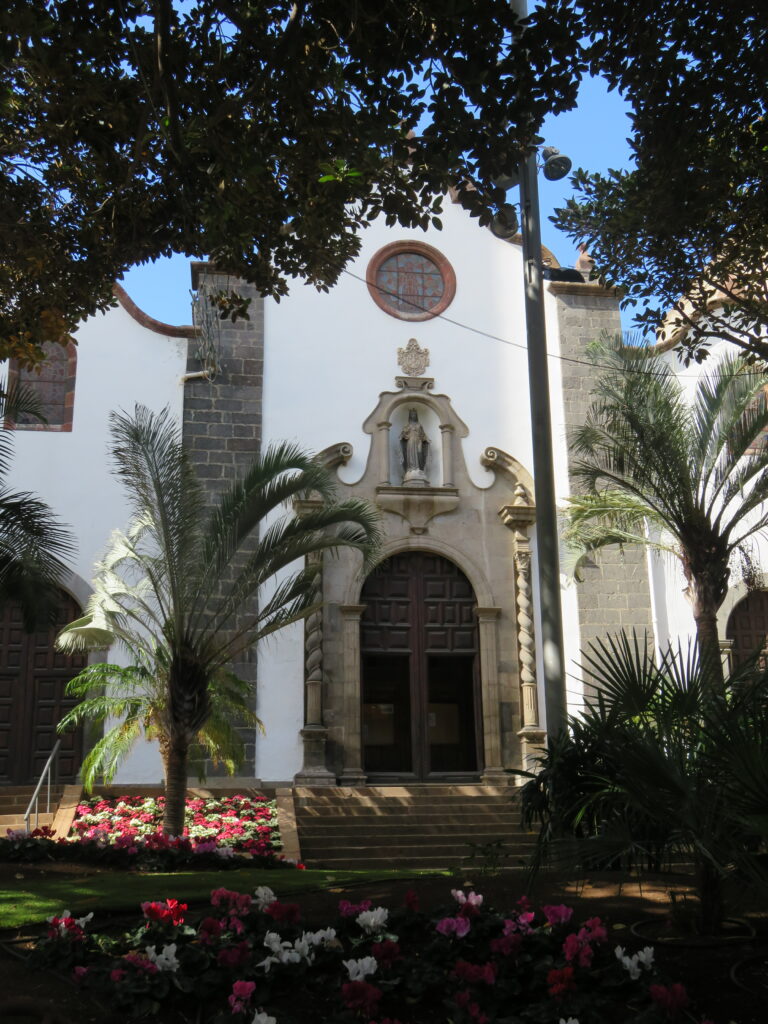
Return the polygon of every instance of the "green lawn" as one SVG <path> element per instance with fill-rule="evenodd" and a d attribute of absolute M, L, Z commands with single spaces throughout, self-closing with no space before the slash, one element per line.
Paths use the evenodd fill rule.
<path fill-rule="evenodd" d="M 450 873 L 437 871 L 337 871 L 311 870 L 301 871 L 250 869 L 186 873 L 154 873 L 142 875 L 106 872 L 84 877 L 64 874 L 41 877 L 36 873 L 26 872 L 20 863 L 14 885 L 0 888 L 0 928 L 14 928 L 37 924 L 65 908 L 78 913 L 137 910 L 141 902 L 174 898 L 192 905 L 206 903 L 212 889 L 221 887 L 242 892 L 252 892 L 258 886 L 268 886 L 281 898 L 309 891 L 386 880 L 404 880 Z"/>

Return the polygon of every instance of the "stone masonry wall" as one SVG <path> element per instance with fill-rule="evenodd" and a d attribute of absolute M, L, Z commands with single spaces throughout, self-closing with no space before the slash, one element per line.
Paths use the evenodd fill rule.
<path fill-rule="evenodd" d="M 652 634 L 652 612 L 645 551 L 628 546 L 622 551 L 617 547 L 604 550 L 596 561 L 583 569 L 583 582 L 576 584 L 581 636 L 581 650 L 592 641 L 623 629 Z M 595 372 L 587 357 L 587 346 L 607 332 L 613 335 L 621 331 L 618 307 L 614 293 L 592 284 L 564 283 L 551 282 L 548 289 L 557 296 L 562 362 L 562 374 L 566 425 L 572 430 L 584 422 Z M 577 489 L 578 483 L 571 478 L 572 488 Z M 585 362 L 570 362 L 568 358 Z"/>
<path fill-rule="evenodd" d="M 186 381 L 183 420 L 183 438 L 212 502 L 239 475 L 260 450 L 262 435 L 264 316 L 263 299 L 253 287 L 214 272 L 205 264 L 193 264 L 193 288 L 202 282 L 215 288 L 235 289 L 242 295 L 250 297 L 249 320 L 220 321 L 220 371 L 213 381 L 203 379 Z M 256 685 L 256 653 L 247 652 L 232 667 L 236 674 L 249 681 Z M 255 770 L 255 740 L 252 729 L 243 732 L 246 748 L 246 758 L 240 773 L 243 777 L 253 775 Z M 196 357 L 196 342 L 192 340 L 189 347 L 188 373 L 198 371 L 202 365 Z M 209 769 L 209 775 L 222 774 L 215 769 Z"/>

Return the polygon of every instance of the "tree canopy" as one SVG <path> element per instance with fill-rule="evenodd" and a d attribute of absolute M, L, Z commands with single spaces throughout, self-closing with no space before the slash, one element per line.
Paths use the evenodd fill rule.
<path fill-rule="evenodd" d="M 379 214 L 410 228 L 439 222 L 440 203 L 449 185 L 456 185 L 470 211 L 488 221 L 498 195 L 489 181 L 515 164 L 533 141 L 546 113 L 575 105 L 577 45 L 559 15 L 565 0 L 549 3 L 523 32 L 507 0 L 416 0 L 365 4 L 352 0 L 121 0 L 8 0 L 0 14 L 0 157 L 3 173 L 0 196 L 0 353 L 31 361 L 41 358 L 40 341 L 64 338 L 84 316 L 112 304 L 112 282 L 132 265 L 176 252 L 202 256 L 278 298 L 294 275 L 327 289 L 359 248 L 359 231 Z"/>
<path fill-rule="evenodd" d="M 767 318 L 762 261 L 768 207 L 763 194 L 766 140 L 764 62 L 766 18 L 755 1 L 712 6 L 700 0 L 543 0 L 521 21 L 509 0 L 383 0 L 376 4 L 335 0 L 5 0 L 0 18 L 0 357 L 12 355 L 29 364 L 42 359 L 42 341 L 63 340 L 82 318 L 113 303 L 112 283 L 130 266 L 176 252 L 208 259 L 279 299 L 293 276 L 328 289 L 360 248 L 360 231 L 378 215 L 409 228 L 438 224 L 442 198 L 452 186 L 470 212 L 486 224 L 506 197 L 491 183 L 537 144 L 544 116 L 573 108 L 583 73 L 603 75 L 631 101 L 636 170 L 603 178 L 579 174 L 582 199 L 561 214 L 561 226 L 589 245 L 600 272 L 626 288 L 630 302 L 648 293 L 668 303 L 689 292 L 703 274 L 732 291 L 753 341 Z M 233 296 L 221 301 L 224 316 L 243 312 Z M 695 314 L 691 339 L 700 338 L 702 318 Z"/>
<path fill-rule="evenodd" d="M 765 61 L 768 44 L 768 17 L 764 5 L 752 1 L 713 6 L 697 0 L 645 0 L 631 5 L 615 0 L 583 0 L 579 3 L 586 33 L 585 56 L 592 72 L 604 75 L 612 87 L 619 88 L 631 105 L 633 169 L 601 175 L 580 170 L 573 179 L 579 195 L 552 219 L 577 241 L 586 243 L 598 276 L 623 288 L 627 305 L 639 305 L 638 326 L 657 330 L 659 340 L 681 345 L 686 360 L 704 358 L 712 339 L 722 338 L 753 355 L 768 358 L 768 201 L 766 197 L 768 134 Z"/>

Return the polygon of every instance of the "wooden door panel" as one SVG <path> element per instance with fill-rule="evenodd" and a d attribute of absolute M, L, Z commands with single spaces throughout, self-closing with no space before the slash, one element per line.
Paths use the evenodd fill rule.
<path fill-rule="evenodd" d="M 30 634 L 23 631 L 20 610 L 16 604 L 7 603 L 0 613 L 0 782 L 7 784 L 26 784 L 37 780 L 57 739 L 56 727 L 63 716 L 76 702 L 64 695 L 65 684 L 88 662 L 85 655 L 67 656 L 56 651 L 53 645 L 60 627 L 82 614 L 73 598 L 62 594 L 56 626 Z M 82 735 L 80 730 L 63 737 L 57 776 L 60 781 L 75 781 L 82 755 Z"/>
<path fill-rule="evenodd" d="M 726 633 L 728 639 L 733 642 L 733 659 L 734 667 L 744 662 L 759 650 L 765 650 L 768 637 L 768 591 L 754 591 L 746 596 L 732 611 L 728 621 Z"/>
<path fill-rule="evenodd" d="M 476 600 L 470 582 L 453 563 L 439 556 L 416 551 L 387 559 L 366 581 L 360 598 L 366 609 L 360 619 L 364 704 L 378 704 L 373 698 L 376 656 L 400 654 L 408 657 L 407 668 L 400 671 L 410 687 L 410 756 L 406 756 L 403 742 L 391 746 L 386 761 L 387 770 L 424 778 L 434 771 L 473 771 L 477 766 L 475 735 L 475 682 L 472 667 L 477 653 Z M 429 665 L 433 655 L 463 659 L 461 672 L 466 696 L 458 697 L 459 689 L 450 697 L 435 691 L 435 664 Z M 370 748 L 366 769 L 372 771 L 382 770 L 383 754 Z M 384 724 L 376 724 L 373 710 L 363 710 L 370 719 L 369 733 L 379 730 L 384 736 Z M 460 716 L 462 722 L 460 742 L 452 735 Z M 392 761 L 399 756 L 399 769 Z M 385 715 L 378 707 L 374 714 Z M 396 702 L 390 695 L 388 705 Z M 400 722 L 406 721 L 400 711 Z M 459 668 L 456 662 L 452 674 Z"/>

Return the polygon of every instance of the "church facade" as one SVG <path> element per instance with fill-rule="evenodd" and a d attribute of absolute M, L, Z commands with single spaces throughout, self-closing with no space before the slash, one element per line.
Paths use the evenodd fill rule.
<path fill-rule="evenodd" d="M 75 531 L 79 547 L 67 589 L 64 622 L 86 604 L 92 570 L 113 529 L 126 527 L 126 509 L 107 455 L 109 412 L 142 403 L 156 410 L 171 406 L 202 481 L 214 496 L 269 442 L 287 439 L 313 451 L 337 477 L 340 495 L 367 498 L 380 508 L 384 538 L 378 568 L 363 577 L 358 556 L 348 553 L 323 561 L 323 610 L 278 634 L 234 668 L 255 684 L 255 705 L 267 734 L 249 736 L 242 777 L 264 783 L 345 784 L 509 779 L 504 770 L 528 764 L 545 735 L 536 579 L 536 525 L 520 244 L 500 240 L 450 204 L 441 231 L 411 232 L 374 225 L 363 237 L 362 252 L 328 294 L 297 284 L 279 305 L 222 276 L 206 264 L 193 264 L 193 287 L 200 298 L 198 328 L 203 324 L 207 291 L 236 286 L 251 297 L 250 319 L 209 325 L 208 331 L 157 323 L 118 289 L 119 306 L 86 322 L 41 387 L 59 411 L 46 429 L 19 425 L 11 485 L 39 493 Z M 562 593 L 569 709 L 578 710 L 586 692 L 578 655 L 591 640 L 624 627 L 653 635 L 659 643 L 693 628 L 674 570 L 639 551 L 607 554 L 577 586 L 563 578 Z M 25 638 L 9 609 L 0 634 L 0 783 L 27 782 L 40 767 L 66 705 L 62 681 L 77 668 L 52 651 L 52 636 Z M 587 408 L 594 369 L 584 354 L 591 340 L 620 329 L 617 297 L 610 291 L 572 275 L 573 280 L 550 280 L 545 287 L 557 499 L 570 492 L 567 434 Z M 162 776 L 159 754 L 146 743 L 121 768 L 118 782 L 158 782 Z M 66 772 L 76 773 L 82 738 L 69 737 Z M 103 656 L 119 662 L 119 650 Z"/>

